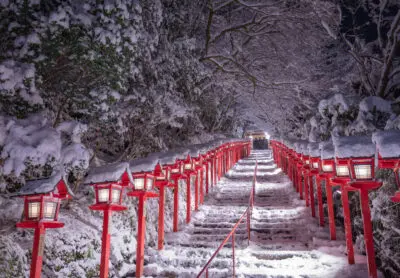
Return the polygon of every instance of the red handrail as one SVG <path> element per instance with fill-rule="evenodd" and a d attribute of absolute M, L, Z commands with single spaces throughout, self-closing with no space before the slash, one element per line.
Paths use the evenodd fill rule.
<path fill-rule="evenodd" d="M 207 278 L 208 278 L 208 268 L 213 260 L 226 243 L 232 238 L 232 247 L 233 273 L 233 277 L 235 277 L 235 232 L 238 227 L 245 217 L 247 215 L 247 224 L 248 244 L 251 238 L 250 233 L 250 227 L 251 221 L 252 211 L 254 204 L 255 189 L 256 181 L 257 166 L 258 164 L 257 159 L 255 167 L 252 184 L 252 188 L 250 194 L 249 200 L 249 204 L 247 208 L 240 218 L 236 223 L 230 232 L 216 250 L 197 276 L 197 278 L 201 277 L 201 275 L 205 272 Z"/>

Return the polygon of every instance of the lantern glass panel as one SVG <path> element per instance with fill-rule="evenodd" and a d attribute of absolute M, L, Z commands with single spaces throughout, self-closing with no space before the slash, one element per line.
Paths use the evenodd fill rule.
<path fill-rule="evenodd" d="M 314 169 L 318 169 L 318 162 L 313 162 L 313 167 Z"/>
<path fill-rule="evenodd" d="M 153 188 L 153 178 L 147 178 L 147 182 L 146 187 L 149 191 L 150 190 Z"/>
<path fill-rule="evenodd" d="M 307 159 L 305 162 L 307 165 L 310 164 L 310 161 Z"/>
<path fill-rule="evenodd" d="M 336 172 L 337 176 L 342 177 L 344 177 L 349 176 L 349 169 L 347 165 L 336 165 Z"/>
<path fill-rule="evenodd" d="M 107 188 L 100 188 L 102 189 L 98 189 L 98 202 L 102 203 L 110 201 L 109 200 L 109 189 Z"/>
<path fill-rule="evenodd" d="M 144 178 L 135 178 L 134 181 L 134 186 L 135 190 L 143 190 L 144 188 Z"/>
<path fill-rule="evenodd" d="M 190 163 L 185 163 L 185 167 L 184 165 L 185 168 L 183 169 L 187 170 L 191 170 L 192 168 L 192 164 Z"/>
<path fill-rule="evenodd" d="M 357 179 L 371 179 L 372 177 L 372 169 L 371 165 L 366 165 L 360 164 L 358 165 L 354 165 L 355 177 Z"/>
<path fill-rule="evenodd" d="M 171 172 L 174 173 L 179 173 L 180 171 L 180 169 L 179 168 L 178 168 L 171 169 Z"/>
<path fill-rule="evenodd" d="M 122 189 L 113 188 L 112 191 L 112 202 L 114 203 L 118 203 L 120 202 L 121 190 Z"/>
<path fill-rule="evenodd" d="M 57 203 L 52 201 L 49 201 L 44 203 L 44 207 L 43 216 L 45 219 L 49 219 L 53 220 L 55 217 L 56 210 L 57 206 Z"/>
<path fill-rule="evenodd" d="M 323 172 L 332 172 L 333 170 L 333 166 L 329 164 L 324 165 L 323 163 L 322 168 Z"/>
<path fill-rule="evenodd" d="M 40 202 L 29 202 L 28 209 L 28 218 L 31 219 L 39 218 L 40 212 Z"/>

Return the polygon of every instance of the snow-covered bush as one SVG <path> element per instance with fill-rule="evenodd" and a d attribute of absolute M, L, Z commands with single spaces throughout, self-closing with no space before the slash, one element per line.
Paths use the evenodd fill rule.
<path fill-rule="evenodd" d="M 86 130 L 86 126 L 78 123 L 70 122 L 63 123 L 57 128 L 53 128 L 42 114 L 35 114 L 26 119 L 17 119 L 10 117 L 1 117 L 0 123 L 3 122 L 2 138 L 0 146 L 2 150 L 1 157 L 4 161 L 1 170 L 1 178 L 8 181 L 7 190 L 14 191 L 19 184 L 24 182 L 25 179 L 32 179 L 50 176 L 54 169 L 64 170 L 69 175 L 77 177 L 83 174 L 89 166 L 90 154 L 87 148 L 80 143 L 80 137 Z"/>

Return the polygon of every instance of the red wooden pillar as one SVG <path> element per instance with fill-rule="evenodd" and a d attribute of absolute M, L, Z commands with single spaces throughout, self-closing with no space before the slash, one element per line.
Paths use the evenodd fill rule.
<path fill-rule="evenodd" d="M 298 183 L 299 193 L 300 199 L 303 200 L 303 184 L 301 170 L 298 166 L 297 168 Z"/>
<path fill-rule="evenodd" d="M 179 178 L 177 177 L 175 178 L 174 179 L 174 199 L 173 218 L 173 231 L 176 232 L 178 231 L 178 221 L 179 203 Z"/>
<path fill-rule="evenodd" d="M 112 213 L 111 209 L 107 209 L 105 210 L 104 211 L 103 223 L 102 240 L 102 251 L 101 255 L 100 274 L 100 278 L 104 278 L 108 277 L 109 271 L 109 267 L 110 247 L 111 237 L 110 233 L 111 231 L 109 230 L 111 226 L 111 213 Z"/>
<path fill-rule="evenodd" d="M 360 196 L 362 216 L 363 220 L 364 236 L 365 243 L 368 262 L 368 269 L 370 277 L 377 278 L 377 271 L 375 259 L 374 246 L 372 230 L 371 215 L 370 211 L 369 204 L 368 190 L 360 189 Z"/>
<path fill-rule="evenodd" d="M 159 215 L 158 224 L 159 224 L 158 231 L 158 250 L 162 250 L 164 246 L 164 219 L 165 199 L 165 187 L 164 185 L 160 185 L 159 188 L 159 212 L 158 217 Z"/>
<path fill-rule="evenodd" d="M 203 179 L 204 173 L 204 166 L 200 169 L 199 173 L 200 171 L 200 177 L 199 181 L 200 185 L 200 204 L 203 204 L 204 202 L 204 177 Z"/>
<path fill-rule="evenodd" d="M 329 220 L 330 236 L 331 240 L 336 240 L 336 231 L 334 213 L 333 197 L 332 192 L 332 187 L 330 183 L 330 179 L 329 177 L 325 179 L 326 183 L 325 182 L 326 188 L 326 192 L 328 208 L 328 216 Z"/>
<path fill-rule="evenodd" d="M 352 237 L 352 236 L 351 216 L 350 212 L 348 196 L 348 191 L 346 188 L 346 186 L 342 186 L 342 193 L 341 198 L 342 196 L 342 201 L 344 220 L 345 232 L 348 261 L 349 264 L 354 264 L 355 262 L 354 255 L 354 251 Z"/>
<path fill-rule="evenodd" d="M 146 222 L 145 219 L 145 201 L 146 197 L 145 194 L 140 194 L 138 197 L 139 201 L 138 208 L 138 220 L 137 241 L 136 262 L 136 277 L 139 278 L 143 275 L 144 259 L 144 251 Z"/>
<path fill-rule="evenodd" d="M 316 216 L 315 209 L 314 191 L 314 188 L 313 175 L 309 175 L 308 179 L 309 183 L 309 190 L 310 202 L 312 218 Z"/>
<path fill-rule="evenodd" d="M 41 272 L 43 260 L 44 244 L 45 244 L 44 239 L 45 241 L 45 228 L 43 224 L 38 222 L 38 226 L 35 228 L 32 255 L 31 267 L 30 274 L 30 278 L 40 278 L 41 276 Z"/>
<path fill-rule="evenodd" d="M 309 181 L 309 177 L 307 173 L 305 172 L 303 173 L 304 181 L 304 190 L 306 205 L 306 207 L 309 207 L 310 206 L 309 201 L 309 187 L 308 189 Z"/>
<path fill-rule="evenodd" d="M 322 194 L 321 179 L 318 175 L 316 178 L 317 190 L 318 204 L 319 220 L 319 224 L 322 228 L 324 225 L 324 216 L 323 203 Z"/>
<path fill-rule="evenodd" d="M 195 211 L 198 211 L 199 197 L 199 187 L 200 179 L 199 175 L 200 171 L 198 170 L 196 170 L 195 183 Z"/>
<path fill-rule="evenodd" d="M 205 182 L 206 190 L 206 195 L 208 195 L 209 191 L 209 178 L 210 180 L 209 173 L 209 163 L 207 159 L 206 163 L 205 167 L 206 166 L 205 172 L 206 170 L 206 184 Z"/>
<path fill-rule="evenodd" d="M 191 217 L 191 176 L 192 175 L 188 174 L 186 179 L 187 193 L 187 204 L 186 219 L 186 223 L 190 223 Z"/>

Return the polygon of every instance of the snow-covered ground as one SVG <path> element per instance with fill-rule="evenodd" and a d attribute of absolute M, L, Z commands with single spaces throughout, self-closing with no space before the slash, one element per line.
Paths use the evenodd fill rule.
<path fill-rule="evenodd" d="M 311 217 L 310 209 L 305 207 L 304 201 L 300 201 L 292 186 L 290 181 L 274 164 L 269 151 L 254 151 L 250 157 L 241 161 L 220 181 L 218 185 L 206 199 L 205 204 L 194 214 L 191 224 L 184 227 L 179 233 L 167 233 L 165 249 L 160 252 L 148 254 L 144 274 L 148 277 L 195 277 L 246 209 L 250 192 L 254 168 L 257 158 L 258 166 L 255 205 L 251 227 L 252 241 L 247 245 L 246 225 L 242 224 L 236 232 L 236 277 L 335 277 L 345 278 L 368 277 L 366 261 L 366 256 L 356 255 L 356 265 L 348 265 L 345 253 L 345 244 L 342 231 L 338 231 L 338 240 L 330 242 L 328 227 L 322 228 L 317 226 L 317 220 Z M 209 269 L 209 277 L 227 277 L 232 275 L 232 250 L 229 241 L 215 259 Z"/>

